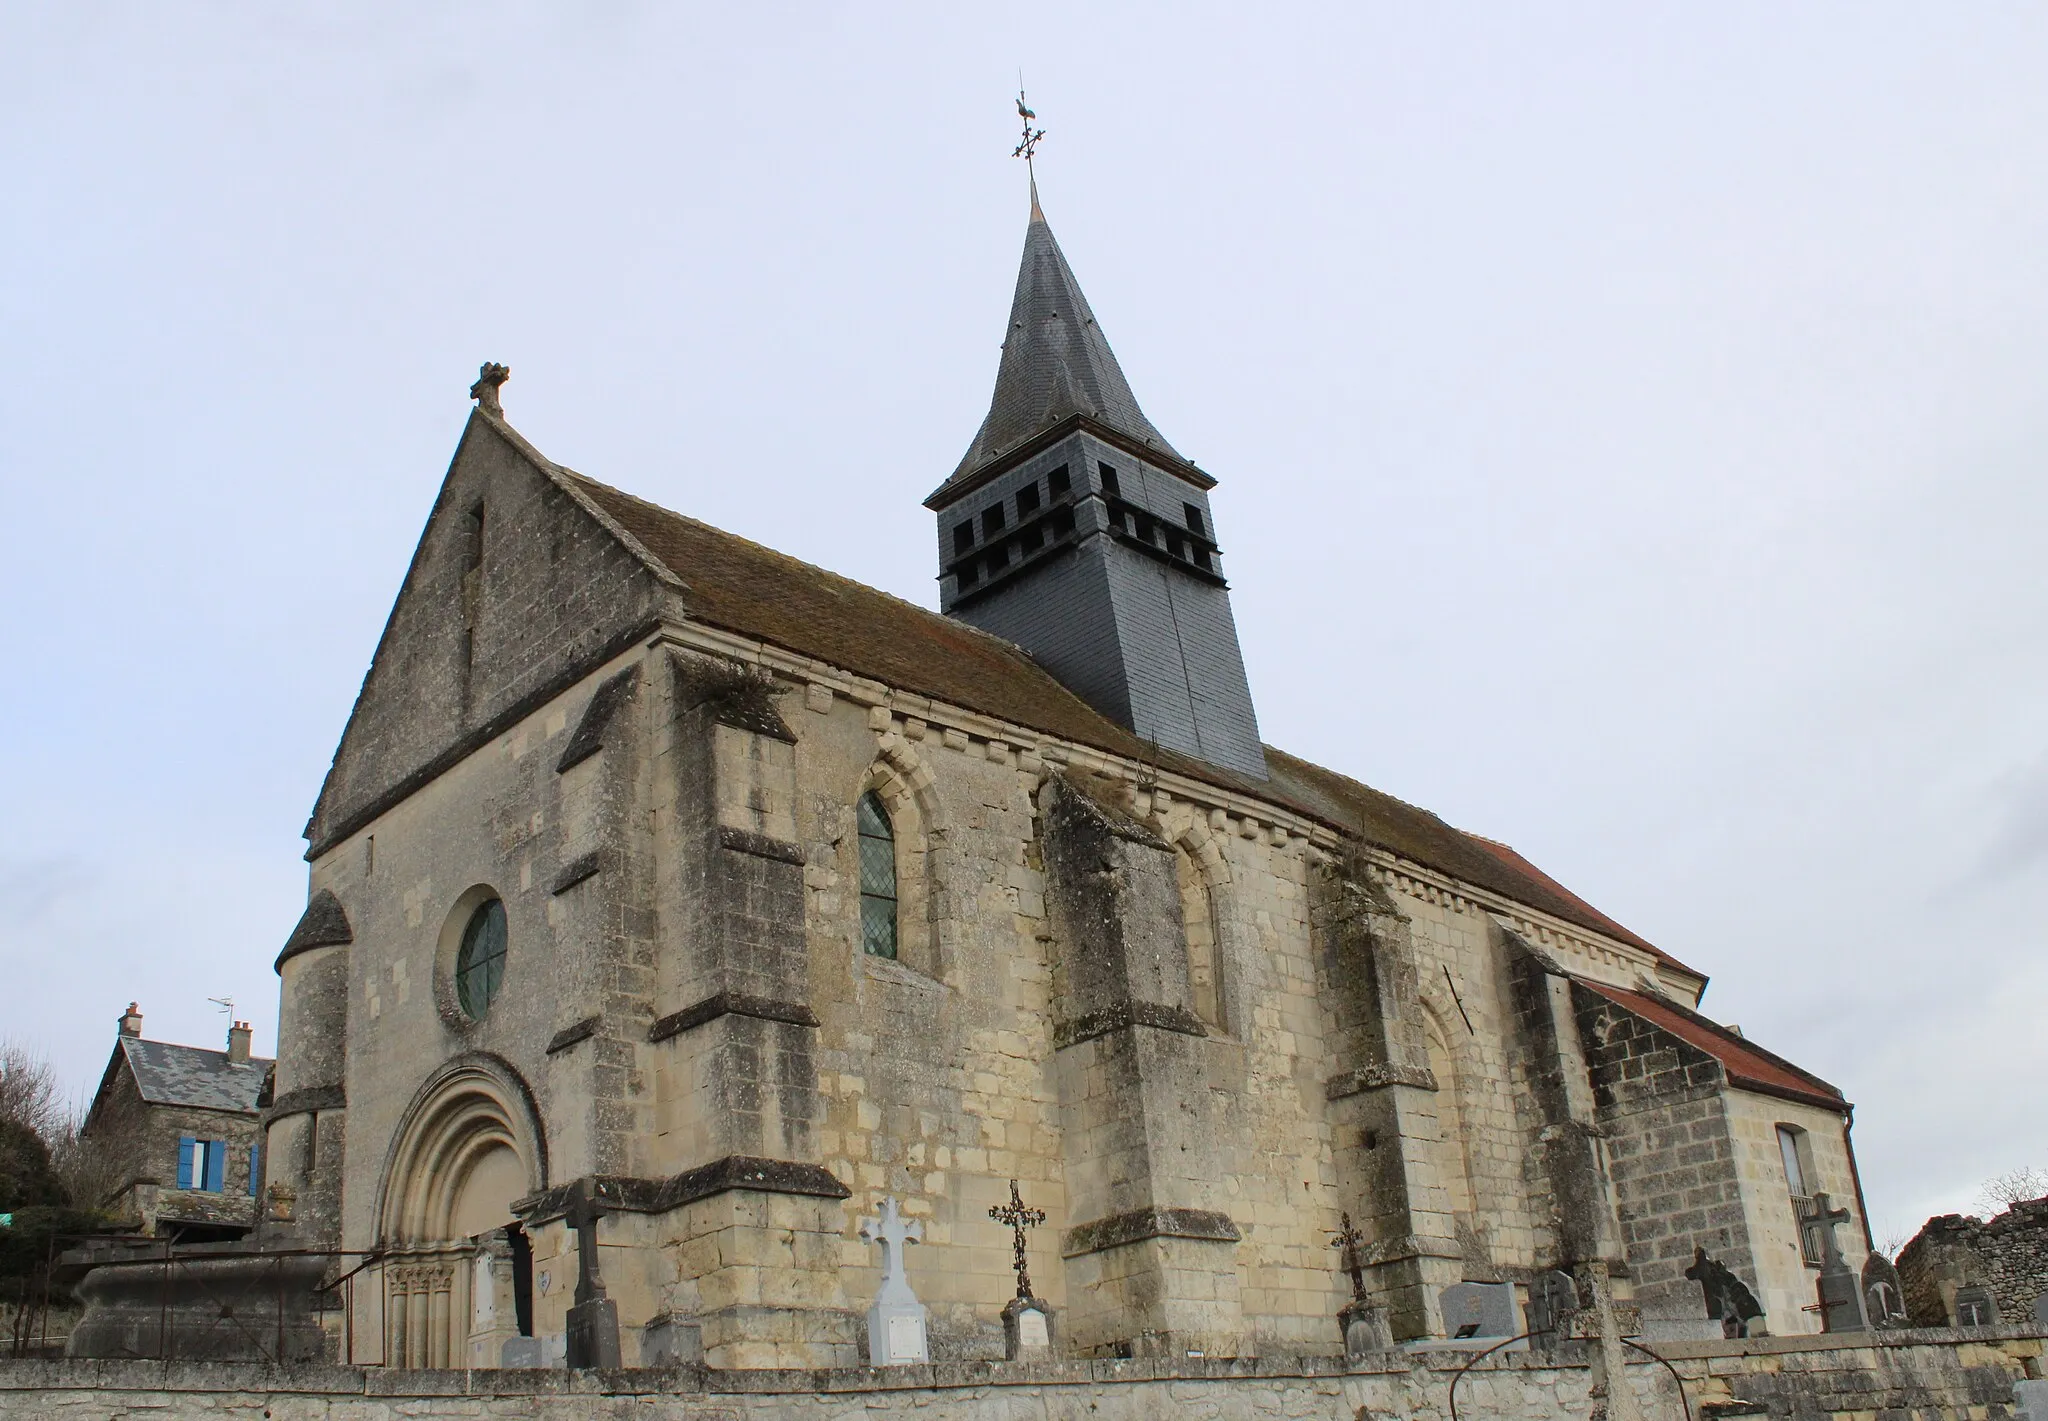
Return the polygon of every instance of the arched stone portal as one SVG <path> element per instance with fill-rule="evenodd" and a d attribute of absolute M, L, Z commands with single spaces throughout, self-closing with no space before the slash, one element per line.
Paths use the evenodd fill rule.
<path fill-rule="evenodd" d="M 387 1165 L 378 1207 L 379 1244 L 386 1252 L 382 1293 L 386 1365 L 416 1367 L 497 1366 L 503 1339 L 529 1329 L 531 1307 L 518 1305 L 527 1292 L 517 1270 L 526 1255 L 510 1205 L 547 1185 L 546 1138 L 529 1090 L 510 1065 L 492 1055 L 472 1054 L 448 1062 L 423 1084 L 400 1123 Z"/>

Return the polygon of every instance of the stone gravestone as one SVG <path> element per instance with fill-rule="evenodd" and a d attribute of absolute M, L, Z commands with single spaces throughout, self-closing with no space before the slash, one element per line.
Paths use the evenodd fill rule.
<path fill-rule="evenodd" d="M 1834 1230 L 1851 1218 L 1849 1210 L 1834 1208 L 1827 1193 L 1817 1193 L 1808 1223 L 1818 1233 L 1824 1255 L 1817 1286 L 1818 1298 L 1825 1331 L 1834 1333 L 1868 1331 L 1869 1323 L 1865 1313 L 1861 1280 L 1844 1259 Z"/>
<path fill-rule="evenodd" d="M 669 1312 L 663 1312 L 650 1319 L 642 1328 L 640 1366 L 647 1368 L 671 1368 L 698 1364 L 702 1361 L 701 1329 L 699 1324 Z"/>
<path fill-rule="evenodd" d="M 885 1197 L 878 1216 L 861 1222 L 859 1235 L 863 1242 L 878 1243 L 883 1247 L 883 1272 L 876 1299 L 867 1314 L 868 1354 L 871 1366 L 928 1363 L 927 1311 L 909 1286 L 905 1272 L 903 1251 L 906 1244 L 921 1241 L 922 1225 L 916 1221 L 904 1221 L 894 1197 Z"/>
<path fill-rule="evenodd" d="M 1571 1275 L 1555 1270 L 1540 1275 L 1530 1286 L 1528 1313 L 1528 1329 L 1538 1347 L 1553 1347 L 1568 1339 L 1571 1316 L 1579 1309 L 1578 1287 Z"/>
<path fill-rule="evenodd" d="M 1445 1288 L 1439 1298 L 1446 1334 L 1453 1339 L 1506 1338 L 1516 1335 L 1513 1286 L 1502 1283 L 1479 1283 L 1467 1281 Z"/>
<path fill-rule="evenodd" d="M 1880 1253 L 1872 1252 L 1867 1259 L 1861 1274 L 1862 1289 L 1868 1320 L 1874 1328 L 1893 1329 L 1909 1326 L 1909 1321 L 1903 1301 L 1903 1287 L 1895 1266 Z"/>
<path fill-rule="evenodd" d="M 618 1369 L 622 1364 L 620 1335 L 616 1303 L 608 1297 L 599 1270 L 597 1224 L 604 1210 L 592 1181 L 578 1181 L 572 1191 L 566 1219 L 575 1229 L 578 1241 L 579 1274 L 571 1308 L 567 1311 L 566 1358 L 568 1367 Z"/>
<path fill-rule="evenodd" d="M 1972 1284 L 1959 1289 L 1955 1295 L 1955 1327 L 1975 1327 L 1995 1325 L 1998 1320 L 1995 1303 L 1989 1290 L 1980 1285 Z"/>
<path fill-rule="evenodd" d="M 500 1366 L 506 1369 L 552 1369 L 566 1367 L 566 1334 L 552 1334 L 544 1336 L 517 1336 L 505 1338 L 501 1345 Z"/>
<path fill-rule="evenodd" d="M 1702 1285 L 1707 1316 L 1720 1322 L 1726 1338 L 1764 1336 L 1764 1312 L 1754 1295 L 1744 1282 L 1723 1264 L 1706 1254 L 1703 1248 L 1696 1247 L 1694 1263 L 1684 1272 L 1686 1277 Z"/>

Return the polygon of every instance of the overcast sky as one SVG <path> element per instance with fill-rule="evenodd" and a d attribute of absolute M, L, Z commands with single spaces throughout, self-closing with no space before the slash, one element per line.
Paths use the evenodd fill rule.
<path fill-rule="evenodd" d="M 1987 1175 L 2046 1162 L 2048 827 L 2042 450 L 2048 446 L 2048 9 L 2010 5 L 1201 6 L 109 5 L 0 1 L 0 957 L 0 1034 L 47 1049 L 79 1092 L 97 1082 L 121 1007 L 138 999 L 152 1037 L 213 1044 L 225 995 L 273 1041 L 276 954 L 305 899 L 302 827 L 461 426 L 479 361 L 508 362 L 510 418 L 551 457 L 603 480 L 930 606 L 936 568 L 925 494 L 953 468 L 987 405 L 1026 217 L 1011 101 L 1020 65 L 1047 138 L 1039 166 L 1046 211 L 1152 421 L 1222 483 L 1213 501 L 1264 737 L 1514 845 L 1612 915 L 1713 977 L 1705 1008 L 1846 1090 L 1879 1239 L 1971 1202 Z"/>

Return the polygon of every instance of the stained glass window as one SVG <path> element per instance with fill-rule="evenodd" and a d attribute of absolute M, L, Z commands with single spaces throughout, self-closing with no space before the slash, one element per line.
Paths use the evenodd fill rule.
<path fill-rule="evenodd" d="M 867 953 L 894 959 L 897 955 L 897 891 L 895 847 L 888 813 L 877 795 L 871 790 L 861 796 L 857 808 L 861 923 L 864 949 Z"/>
<path fill-rule="evenodd" d="M 482 1018 L 503 980 L 507 947 L 506 917 L 501 901 L 494 898 L 479 906 L 473 914 L 465 930 L 456 965 L 456 981 L 459 1004 L 464 1012 L 473 1019 Z"/>

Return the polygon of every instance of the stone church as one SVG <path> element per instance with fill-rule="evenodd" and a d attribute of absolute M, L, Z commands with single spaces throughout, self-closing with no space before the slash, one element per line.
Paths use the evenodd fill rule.
<path fill-rule="evenodd" d="M 580 1216 L 620 1323 L 625 1357 L 687 1354 L 724 1368 L 854 1364 L 883 1259 L 859 1227 L 890 1199 L 922 1232 L 906 1261 L 936 1359 L 1002 1357 L 1012 1234 L 988 1212 L 1011 1194 L 1044 1213 L 1026 1257 L 1063 1356 L 1336 1354 L 1357 1279 L 1399 1343 L 1455 1336 L 1446 1289 L 1491 1283 L 1522 1331 L 1536 1284 L 1561 1272 L 1663 1335 L 1815 1331 L 1816 1198 L 1851 1211 L 1840 1241 L 1852 1267 L 1867 1249 L 1845 1100 L 1836 1089 L 1699 1012 L 1706 976 L 1610 919 L 1509 848 L 1259 740 L 1206 473 L 1144 415 L 1035 198 L 992 402 L 961 463 L 932 491 L 942 610 L 926 610 L 649 503 L 552 461 L 508 424 L 490 365 L 307 826 L 310 904 L 281 952 L 280 1044 L 262 1158 L 265 1243 L 369 1256 L 347 1284 L 332 1346 L 358 1363 L 484 1367 L 563 1334 L 582 1263 Z M 1706 1257 L 1739 1279 L 1763 1314 L 1714 1320 L 1690 1271 Z"/>

